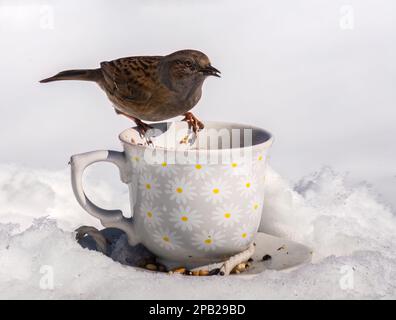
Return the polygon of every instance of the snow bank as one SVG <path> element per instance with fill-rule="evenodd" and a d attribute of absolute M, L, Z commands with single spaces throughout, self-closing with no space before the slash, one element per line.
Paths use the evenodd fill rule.
<path fill-rule="evenodd" d="M 30 169 L 2 165 L 0 172 L 0 298 L 135 298 L 181 298 L 194 299 L 239 298 L 396 298 L 396 218 L 389 208 L 383 205 L 365 184 L 349 186 L 344 176 L 334 173 L 329 167 L 303 179 L 294 188 L 270 168 L 267 183 L 266 207 L 263 212 L 262 231 L 287 237 L 311 246 L 314 250 L 314 262 L 287 272 L 268 271 L 251 280 L 217 277 L 208 278 L 172 276 L 139 272 L 115 262 L 99 253 L 83 249 L 76 243 L 72 230 L 82 224 L 98 226 L 97 222 L 82 211 L 75 201 L 71 191 L 68 170 L 57 172 Z M 87 187 L 101 204 L 108 207 L 126 207 L 125 198 L 119 196 L 119 192 L 127 192 L 103 182 L 87 179 Z"/>

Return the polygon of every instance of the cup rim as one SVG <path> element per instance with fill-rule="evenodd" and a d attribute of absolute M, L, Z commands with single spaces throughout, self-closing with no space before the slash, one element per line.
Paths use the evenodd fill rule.
<path fill-rule="evenodd" d="M 214 149 L 173 149 L 161 147 L 164 150 L 168 152 L 203 152 L 208 153 L 219 152 L 223 152 L 235 150 L 235 151 L 249 148 L 256 149 L 265 147 L 269 147 L 273 144 L 274 138 L 272 134 L 268 131 L 260 127 L 253 125 L 249 125 L 242 123 L 233 122 L 215 121 L 205 121 L 204 124 L 209 125 L 214 124 L 227 127 L 236 126 L 252 129 L 260 132 L 268 136 L 268 139 L 260 143 L 254 144 L 250 146 L 246 146 L 234 148 Z M 130 146 L 138 148 L 147 149 L 156 149 L 154 148 L 148 145 L 144 145 L 136 143 L 129 141 L 124 138 L 126 132 L 138 128 L 136 126 L 123 130 L 118 136 L 119 140 L 123 143 Z M 178 123 L 186 123 L 181 121 L 165 121 L 161 122 L 156 122 L 151 125 L 168 125 Z"/>

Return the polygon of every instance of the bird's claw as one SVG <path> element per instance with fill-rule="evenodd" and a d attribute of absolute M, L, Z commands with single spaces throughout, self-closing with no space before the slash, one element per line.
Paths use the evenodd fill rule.
<path fill-rule="evenodd" d="M 136 129 L 142 139 L 145 139 L 147 145 L 153 145 L 153 143 L 151 139 L 147 134 L 148 131 L 153 128 L 153 127 L 141 121 L 136 121 L 137 126 Z"/>
<path fill-rule="evenodd" d="M 196 134 L 198 134 L 196 133 L 204 128 L 204 124 L 190 112 L 188 112 L 184 114 L 184 119 L 182 119 L 182 121 L 186 121 L 188 124 L 189 129 L 190 129 Z"/>

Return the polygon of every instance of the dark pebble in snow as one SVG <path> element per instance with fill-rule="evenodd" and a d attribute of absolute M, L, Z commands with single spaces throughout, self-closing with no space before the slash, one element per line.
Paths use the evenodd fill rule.
<path fill-rule="evenodd" d="M 211 270 L 210 270 L 208 275 L 210 276 L 219 274 L 220 270 L 220 268 L 216 268 Z"/>
<path fill-rule="evenodd" d="M 271 259 L 273 258 L 269 255 L 267 254 L 263 256 L 262 261 L 266 261 Z"/>

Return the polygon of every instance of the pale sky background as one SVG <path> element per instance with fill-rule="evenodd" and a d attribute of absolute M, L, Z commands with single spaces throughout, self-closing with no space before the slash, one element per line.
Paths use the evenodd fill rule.
<path fill-rule="evenodd" d="M 131 123 L 114 113 L 110 103 L 95 84 L 84 82 L 64 82 L 42 85 L 37 81 L 64 69 L 97 67 L 100 61 L 134 55 L 159 55 L 185 48 L 192 48 L 204 51 L 224 76 L 220 79 L 208 79 L 204 86 L 204 95 L 194 111 L 200 119 L 249 123 L 265 128 L 275 135 L 275 143 L 272 150 L 271 166 L 284 177 L 293 181 L 326 165 L 340 172 L 348 172 L 352 180 L 372 183 L 385 200 L 395 205 L 396 173 L 396 89 L 396 3 L 392 0 L 340 0 L 192 1 L 96 1 L 12 1 L 0 0 L 1 77 L 0 82 L 0 163 L 16 163 L 35 168 L 64 169 L 71 154 L 98 149 L 121 149 L 116 136 Z"/>

